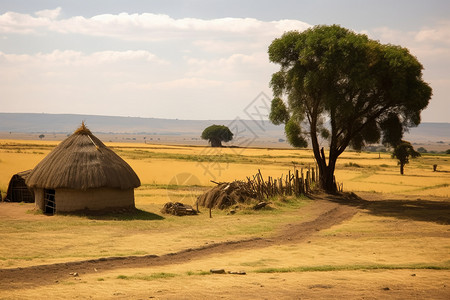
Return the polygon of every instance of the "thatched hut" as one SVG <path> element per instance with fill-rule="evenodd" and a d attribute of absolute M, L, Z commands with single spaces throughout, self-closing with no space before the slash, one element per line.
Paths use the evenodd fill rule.
<path fill-rule="evenodd" d="M 30 203 L 34 202 L 34 196 L 32 192 L 28 188 L 25 182 L 26 178 L 30 175 L 31 170 L 27 170 L 13 175 L 9 183 L 6 196 L 4 201 L 9 202 L 25 202 Z"/>
<path fill-rule="evenodd" d="M 131 167 L 121 158 L 98 139 L 83 124 L 74 133 L 62 142 L 43 159 L 31 172 L 26 180 L 26 184 L 34 191 L 36 207 L 47 213 L 52 214 L 56 212 L 67 212 L 85 210 L 100 210 L 120 208 L 134 208 L 134 188 L 140 187 L 140 180 Z"/>

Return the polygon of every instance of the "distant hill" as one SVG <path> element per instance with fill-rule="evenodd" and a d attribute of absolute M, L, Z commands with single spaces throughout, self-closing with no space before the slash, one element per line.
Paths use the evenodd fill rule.
<path fill-rule="evenodd" d="M 245 146 L 252 144 L 261 146 L 270 143 L 274 143 L 278 146 L 289 147 L 284 141 L 284 127 L 274 125 L 268 121 L 260 121 L 236 119 L 232 120 L 185 120 L 150 118 L 108 116 L 65 114 L 6 113 L 0 113 L 0 132 L 4 132 L 3 137 L 12 138 L 19 133 L 38 134 L 45 134 L 46 138 L 59 139 L 72 132 L 84 121 L 88 128 L 106 140 L 130 140 L 143 141 L 143 136 L 151 137 L 152 141 L 184 143 L 193 144 L 205 144 L 205 141 L 196 142 L 205 128 L 214 124 L 228 126 L 235 135 L 232 145 Z M 17 133 L 12 137 L 8 133 Z M 133 134 L 140 136 L 132 138 Z M 128 138 L 123 137 L 128 134 Z"/>
<path fill-rule="evenodd" d="M 240 119 L 230 120 L 185 120 L 150 118 L 108 116 L 65 114 L 10 113 L 0 113 L 0 132 L 54 134 L 68 134 L 74 131 L 84 121 L 93 132 L 107 134 L 128 134 L 176 136 L 189 138 L 198 137 L 207 126 L 215 124 L 228 126 L 238 137 L 253 141 L 264 139 L 270 139 L 272 144 L 280 142 L 287 146 L 284 141 L 284 126 L 276 126 L 267 121 L 244 120 Z M 405 134 L 405 139 L 417 143 L 439 142 L 446 145 L 450 144 L 450 123 L 422 123 L 416 128 L 412 128 L 409 133 Z"/>
<path fill-rule="evenodd" d="M 446 143 L 450 143 L 450 123 L 430 123 L 424 122 L 426 123 L 422 123 L 417 127 L 411 128 L 408 133 L 405 133 L 405 139 L 416 142 L 421 142 L 442 141 Z"/>

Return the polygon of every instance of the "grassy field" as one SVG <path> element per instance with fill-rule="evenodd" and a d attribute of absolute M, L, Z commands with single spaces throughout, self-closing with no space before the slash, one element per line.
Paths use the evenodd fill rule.
<path fill-rule="evenodd" d="M 137 191 L 138 196 L 148 194 L 145 190 L 163 186 L 173 183 L 188 185 L 213 186 L 210 180 L 219 181 L 231 181 L 235 179 L 245 180 L 246 176 L 255 175 L 259 168 L 264 176 L 278 177 L 295 168 L 315 167 L 312 150 L 276 149 L 246 148 L 228 148 L 218 149 L 194 146 L 170 146 L 160 145 L 115 143 L 109 145 L 131 165 L 140 178 L 144 186 Z M 337 181 L 343 183 L 345 191 L 363 191 L 450 197 L 450 155 L 425 154 L 420 158 L 412 160 L 405 168 L 405 175 L 400 175 L 396 160 L 391 158 L 390 153 L 375 153 L 353 152 L 347 151 L 339 158 L 336 173 Z M 58 142 L 6 140 L 0 140 L 0 190 L 5 193 L 9 181 L 12 175 L 18 172 L 33 168 Z M 184 176 L 179 174 L 192 174 L 188 182 L 177 182 Z M 166 200 L 152 197 L 153 201 L 160 203 Z M 438 164 L 437 172 L 433 172 L 433 164 Z"/>
<path fill-rule="evenodd" d="M 429 154 L 413 160 L 405 167 L 405 175 L 401 176 L 396 161 L 387 153 L 367 153 L 345 152 L 338 162 L 336 177 L 347 192 L 355 192 L 371 204 L 360 207 L 352 219 L 318 232 L 303 241 L 291 241 L 212 255 L 165 266 L 117 269 L 95 273 L 42 286 L 2 291 L 0 298 L 10 299 L 78 297 L 86 298 L 92 295 L 105 299 L 148 298 L 204 298 L 208 297 L 243 298 L 290 298 L 359 297 L 369 295 L 375 298 L 424 298 L 445 299 L 449 297 L 450 251 L 448 216 L 449 211 L 440 207 L 449 203 L 450 187 L 450 156 Z M 203 147 L 116 143 L 109 145 L 131 165 L 141 179 L 142 186 L 135 191 L 138 214 L 113 214 L 102 216 L 82 216 L 60 215 L 49 217 L 33 211 L 33 204 L 0 203 L 0 269 L 31 266 L 117 256 L 161 255 L 223 242 L 255 238 L 270 239 L 282 229 L 293 224 L 312 221 L 319 213 L 314 210 L 315 200 L 304 198 L 281 201 L 274 199 L 270 209 L 260 211 L 240 210 L 234 215 L 228 215 L 226 211 L 213 211 L 212 219 L 204 208 L 199 216 L 177 217 L 160 214 L 164 202 L 178 201 L 194 205 L 196 197 L 213 185 L 210 180 L 221 181 L 242 180 L 260 170 L 264 176 L 280 176 L 295 168 L 315 167 L 311 150 L 229 148 L 217 150 Z M 37 141 L 0 140 L 0 190 L 5 193 L 10 178 L 14 173 L 33 168 L 58 143 Z M 224 268 L 228 270 L 246 270 L 246 277 L 209 275 L 210 268 Z M 438 164 L 438 172 L 433 172 L 433 164 Z"/>

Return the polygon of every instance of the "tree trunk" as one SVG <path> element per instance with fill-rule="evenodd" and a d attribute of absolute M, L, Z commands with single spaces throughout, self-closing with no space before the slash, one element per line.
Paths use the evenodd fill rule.
<path fill-rule="evenodd" d="M 312 142 L 314 156 L 318 166 L 319 170 L 319 187 L 328 193 L 333 194 L 337 193 L 337 187 L 334 180 L 334 174 L 335 166 L 338 154 L 330 149 L 330 153 L 328 165 L 327 164 L 324 150 L 323 146 L 319 151 L 319 144 L 317 136 L 316 127 L 316 120 L 312 118 L 310 126 L 311 129 L 310 134 Z M 333 142 L 330 148 L 335 144 Z"/>
<path fill-rule="evenodd" d="M 334 178 L 335 162 L 331 164 L 333 165 L 319 167 L 319 182 L 320 188 L 321 188 L 326 192 L 332 194 L 336 193 L 337 191 L 337 187 Z"/>
<path fill-rule="evenodd" d="M 221 140 L 219 139 L 212 139 L 214 138 L 210 139 L 211 147 L 222 147 Z"/>
<path fill-rule="evenodd" d="M 404 173 L 404 164 L 402 163 L 400 163 L 400 174 L 403 175 Z"/>

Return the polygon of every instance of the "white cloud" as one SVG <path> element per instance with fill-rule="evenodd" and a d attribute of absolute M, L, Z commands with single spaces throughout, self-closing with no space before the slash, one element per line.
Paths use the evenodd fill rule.
<path fill-rule="evenodd" d="M 142 50 L 132 51 L 103 51 L 86 54 L 79 51 L 67 50 L 55 50 L 50 53 L 38 53 L 33 55 L 23 54 L 7 54 L 0 51 L 0 63 L 15 64 L 26 64 L 27 67 L 34 66 L 48 67 L 63 66 L 88 66 L 92 67 L 97 65 L 115 63 L 134 61 L 150 62 L 160 64 L 167 64 L 168 62 L 147 51 Z"/>
<path fill-rule="evenodd" d="M 259 51 L 268 47 L 267 42 L 271 42 L 269 39 L 259 42 L 249 42 L 249 39 L 237 39 L 227 40 L 217 37 L 215 38 L 204 39 L 194 40 L 192 43 L 197 49 L 203 52 L 222 55 L 232 53 L 238 53 L 252 51 L 250 52 Z"/>
<path fill-rule="evenodd" d="M 113 106 L 108 104 L 133 101 L 135 107 L 145 107 L 162 99 L 152 112 L 160 110 L 174 111 L 173 117 L 183 117 L 184 101 L 188 101 L 191 110 L 198 103 L 198 109 L 188 118 L 217 118 L 224 117 L 222 109 L 217 110 L 217 117 L 203 112 L 203 105 L 210 105 L 211 96 L 215 99 L 214 103 L 228 106 L 229 101 L 240 103 L 251 99 L 262 90 L 267 92 L 271 74 L 278 69 L 277 65 L 269 63 L 267 49 L 273 39 L 290 30 L 305 30 L 311 25 L 297 20 L 264 21 L 252 18 L 221 18 L 213 19 L 183 18 L 176 19 L 167 15 L 146 13 L 134 14 L 127 13 L 98 15 L 90 17 L 78 16 L 65 18 L 60 7 L 29 14 L 7 12 L 0 15 L 0 37 L 8 47 L 0 47 L 0 87 L 3 99 L 8 99 L 7 105 L 1 104 L 4 110 L 14 111 L 13 107 L 39 107 L 48 112 L 55 107 L 72 111 L 71 103 L 76 102 L 91 104 L 108 109 Z M 407 32 L 385 27 L 361 31 L 384 43 L 398 44 L 408 48 L 424 64 L 425 73 L 441 102 L 450 93 L 449 86 L 441 83 L 449 80 L 448 70 L 450 66 L 450 21 L 443 21 L 416 31 Z M 32 37 L 34 42 L 44 35 L 46 39 L 45 45 L 39 44 L 40 50 L 32 47 L 37 43 L 24 46 L 27 38 Z M 91 43 L 93 36 L 99 42 Z M 111 113 L 106 111 L 92 113 Z M 177 107 L 170 109 L 169 104 Z M 144 116 L 140 111 L 135 114 Z M 21 43 L 13 44 L 18 39 Z M 43 103 L 48 103 L 46 110 Z M 41 102 L 37 106 L 35 100 Z"/>
<path fill-rule="evenodd" d="M 307 29 L 312 26 L 311 25 L 307 23 L 301 21 L 295 20 L 291 20 L 287 19 L 289 20 L 285 20 L 275 21 L 271 22 L 279 32 L 283 32 L 287 31 L 296 30 L 302 31 Z"/>
<path fill-rule="evenodd" d="M 193 18 L 174 19 L 167 15 L 150 13 L 134 14 L 122 13 L 115 15 L 109 14 L 97 15 L 90 18 L 79 16 L 63 19 L 58 19 L 61 13 L 61 7 L 53 10 L 43 10 L 35 13 L 37 17 L 27 14 L 8 12 L 0 16 L 0 32 L 7 33 L 37 33 L 44 30 L 62 33 L 73 33 L 94 36 L 107 36 L 127 40 L 157 40 L 162 39 L 185 38 L 186 34 L 190 36 L 211 36 L 213 33 L 235 35 L 277 36 L 285 31 L 294 29 L 303 30 L 311 26 L 306 23 L 294 20 L 285 20 L 266 22 L 251 18 L 221 18 L 208 20 Z"/>
<path fill-rule="evenodd" d="M 251 78 L 254 80 L 258 80 L 261 75 L 266 76 L 270 76 L 271 72 L 273 72 L 273 65 L 268 64 L 268 56 L 266 52 L 257 52 L 249 54 L 236 53 L 228 56 L 215 59 L 186 58 L 186 62 L 189 68 L 188 73 L 191 76 L 199 76 L 211 78 L 211 77 L 228 78 L 228 80 L 232 80 L 234 78 Z"/>
<path fill-rule="evenodd" d="M 0 33 L 17 33 L 24 34 L 37 33 L 37 30 L 47 27 L 51 25 L 51 21 L 47 18 L 33 17 L 29 15 L 12 12 L 6 12 L 0 16 Z"/>
<path fill-rule="evenodd" d="M 446 46 L 450 46 L 450 20 L 446 20 L 438 22 L 437 26 L 433 27 L 428 27 L 421 30 L 415 34 L 415 41 L 423 43 L 432 43 L 445 44 Z"/>
<path fill-rule="evenodd" d="M 158 82 L 147 86 L 151 89 L 167 90 L 180 89 L 184 90 L 187 89 L 202 89 L 217 88 L 224 85 L 224 82 L 221 81 L 197 77 L 188 77 L 162 82 Z"/>
<path fill-rule="evenodd" d="M 57 8 L 52 10 L 48 9 L 39 11 L 35 13 L 38 17 L 49 19 L 55 19 L 60 15 L 61 11 L 61 7 L 59 7 Z"/>

